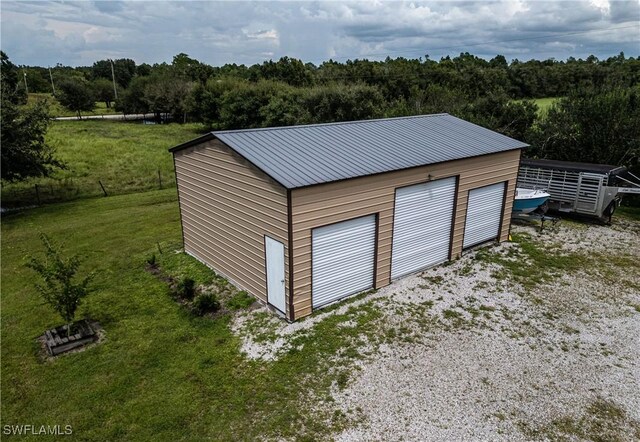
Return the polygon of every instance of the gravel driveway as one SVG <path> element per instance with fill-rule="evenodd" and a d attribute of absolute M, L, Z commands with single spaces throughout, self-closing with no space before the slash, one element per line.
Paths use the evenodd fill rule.
<path fill-rule="evenodd" d="M 576 440 L 640 440 L 640 223 L 619 219 L 611 226 L 565 222 L 540 234 L 530 226 L 513 226 L 514 241 L 469 252 L 458 261 L 395 282 L 390 286 L 329 311 L 290 325 L 273 320 L 266 326 L 274 338 L 264 341 L 247 332 L 256 312 L 237 318 L 234 328 L 243 338 L 243 349 L 249 358 L 274 359 L 289 346 L 292 337 L 309 331 L 327 316 L 344 313 L 365 304 L 383 311 L 375 332 L 359 340 L 362 357 L 353 362 L 349 383 L 331 388 L 332 401 L 319 401 L 311 407 L 322 415 L 340 410 L 351 422 L 332 437 L 340 441 L 445 440 L 449 441 Z M 358 327 L 357 321 L 344 321 L 342 327 Z M 347 364 L 336 355 L 332 365 Z"/>

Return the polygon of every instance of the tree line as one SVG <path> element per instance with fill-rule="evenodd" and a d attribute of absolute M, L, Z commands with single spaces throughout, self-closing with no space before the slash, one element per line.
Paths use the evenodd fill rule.
<path fill-rule="evenodd" d="M 155 113 L 158 118 L 168 114 L 173 120 L 202 122 L 210 129 L 233 129 L 318 123 L 446 112 L 532 144 L 527 155 L 568 160 L 620 164 L 638 169 L 640 134 L 638 99 L 640 79 L 640 57 L 626 57 L 623 53 L 603 60 L 591 56 L 586 59 L 511 61 L 500 55 L 488 60 L 466 53 L 434 61 L 427 57 L 415 59 L 398 58 L 381 61 L 351 60 L 342 63 L 330 60 L 317 66 L 287 57 L 250 66 L 230 64 L 214 68 L 182 53 L 175 56 L 171 63 L 137 65 L 132 59 L 99 60 L 90 67 L 74 68 L 59 66 L 51 70 L 40 67 L 15 66 L 15 72 L 26 73 L 30 92 L 51 92 L 55 86 L 57 99 L 69 109 L 79 112 L 92 109 L 97 99 L 124 113 Z M 563 96 L 546 114 L 540 114 L 532 98 Z M 24 87 L 19 77 L 13 88 L 18 97 Z"/>
<path fill-rule="evenodd" d="M 228 103 L 233 107 L 232 93 L 258 100 L 265 94 L 277 94 L 279 98 L 263 111 L 264 118 L 255 119 L 245 118 L 242 127 L 260 126 L 267 120 L 278 125 L 280 119 L 289 120 L 288 113 L 278 118 L 269 112 L 282 100 L 297 113 L 300 105 L 313 113 L 313 97 L 329 96 L 327 106 L 335 105 L 335 101 L 345 102 L 344 107 L 353 107 L 353 113 L 340 107 L 338 116 L 332 115 L 333 119 L 424 113 L 453 100 L 452 108 L 458 106 L 460 101 L 469 102 L 494 97 L 502 97 L 507 100 L 564 96 L 576 91 L 604 87 L 629 87 L 640 83 L 640 58 L 626 57 L 622 54 L 602 60 L 590 55 L 586 59 L 511 61 L 500 55 L 488 60 L 466 53 L 436 61 L 427 57 L 414 59 L 398 58 L 381 61 L 351 60 L 342 63 L 331 60 L 316 65 L 287 57 L 250 66 L 230 64 L 214 68 L 183 53 L 174 56 L 171 63 L 137 65 L 132 59 L 101 60 L 88 67 L 71 68 L 59 65 L 54 68 L 20 66 L 30 92 L 56 92 L 63 103 L 77 111 L 91 110 L 91 101 L 103 101 L 108 108 L 115 102 L 116 110 L 128 113 L 144 113 L 169 114 L 179 121 L 215 121 L 220 128 L 236 127 L 236 121 L 220 121 L 217 116 L 225 116 L 224 105 Z M 376 106 L 370 106 L 370 114 L 349 102 L 349 90 L 354 87 L 354 99 L 363 94 Z M 201 99 L 207 99 L 211 108 L 202 105 Z M 18 88 L 26 87 L 20 82 Z"/>
<path fill-rule="evenodd" d="M 414 88 L 423 89 L 427 86 L 435 84 L 451 89 L 459 89 L 474 98 L 500 91 L 512 98 L 539 98 L 565 95 L 573 90 L 607 83 L 622 86 L 637 84 L 640 79 L 640 58 L 625 57 L 624 53 L 602 60 L 592 55 L 584 59 L 569 58 L 565 60 L 531 60 L 524 62 L 515 59 L 509 62 L 502 55 L 486 60 L 466 52 L 456 57 L 443 57 L 438 62 L 427 57 L 413 59 L 388 57 L 385 61 L 349 60 L 343 63 L 331 60 L 316 65 L 287 57 L 250 66 L 233 64 L 214 67 L 194 59 L 183 53 L 176 55 L 170 63 L 151 64 L 144 63 L 137 65 L 132 59 L 101 60 L 88 67 L 70 67 L 61 65 L 51 68 L 28 66 L 19 66 L 20 71 L 26 75 L 29 92 L 51 93 L 55 84 L 69 79 L 84 80 L 90 82 L 115 79 L 118 89 L 127 89 L 135 78 L 165 76 L 169 73 L 188 82 L 203 84 L 214 78 L 233 78 L 256 82 L 260 80 L 271 80 L 298 87 L 340 83 L 347 84 L 362 83 L 378 87 L 387 100 L 400 97 L 408 98 Z"/>

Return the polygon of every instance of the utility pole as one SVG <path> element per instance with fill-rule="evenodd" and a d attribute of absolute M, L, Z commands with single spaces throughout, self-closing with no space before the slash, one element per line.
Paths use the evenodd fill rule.
<path fill-rule="evenodd" d="M 23 75 L 25 87 L 26 94 L 28 95 L 29 91 L 28 93 L 27 76 L 26 72 L 23 71 Z"/>
<path fill-rule="evenodd" d="M 118 97 L 115 77 L 114 70 L 114 64 L 112 59 L 109 59 L 109 60 L 111 64 L 112 77 L 113 83 L 114 92 L 114 96 L 117 101 Z"/>
<path fill-rule="evenodd" d="M 49 71 L 51 84 L 52 88 L 53 96 L 57 95 L 56 94 L 54 83 L 52 75 L 51 67 L 48 68 Z"/>

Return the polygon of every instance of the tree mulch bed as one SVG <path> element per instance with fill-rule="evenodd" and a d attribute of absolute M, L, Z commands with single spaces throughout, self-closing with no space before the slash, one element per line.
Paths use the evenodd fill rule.
<path fill-rule="evenodd" d="M 68 324 L 56 327 L 45 331 L 44 335 L 39 337 L 49 356 L 56 356 L 69 351 L 75 350 L 97 341 L 99 338 L 98 327 L 97 323 L 91 323 L 85 319 L 71 323 L 71 333 L 68 333 Z"/>

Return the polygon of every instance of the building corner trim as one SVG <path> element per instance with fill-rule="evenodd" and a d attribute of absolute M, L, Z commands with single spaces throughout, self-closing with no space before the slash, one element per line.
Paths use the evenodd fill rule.
<path fill-rule="evenodd" d="M 288 249 L 289 271 L 289 282 L 288 286 L 289 296 L 289 320 L 293 322 L 295 319 L 294 300 L 293 261 L 293 232 L 292 209 L 292 194 L 291 189 L 287 189 L 287 227 L 288 243 L 287 245 Z"/>

